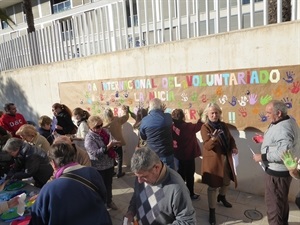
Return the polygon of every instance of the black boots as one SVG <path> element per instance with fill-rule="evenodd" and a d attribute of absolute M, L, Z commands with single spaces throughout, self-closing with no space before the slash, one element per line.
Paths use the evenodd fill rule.
<path fill-rule="evenodd" d="M 209 221 L 210 225 L 216 225 L 216 224 L 215 209 L 213 208 L 209 208 Z"/>
<path fill-rule="evenodd" d="M 225 207 L 230 208 L 232 207 L 232 204 L 231 204 L 226 200 L 225 195 L 220 195 L 220 193 L 217 197 L 217 202 L 220 202 L 221 201 Z"/>

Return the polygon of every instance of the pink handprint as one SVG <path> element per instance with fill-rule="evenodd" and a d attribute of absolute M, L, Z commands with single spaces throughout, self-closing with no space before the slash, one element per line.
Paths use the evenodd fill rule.
<path fill-rule="evenodd" d="M 296 94 L 300 91 L 300 84 L 298 80 L 297 82 L 293 82 L 293 87 L 289 90 L 291 90 L 291 93 Z"/>
<path fill-rule="evenodd" d="M 249 99 L 249 103 L 250 105 L 254 105 L 257 101 L 257 94 L 250 94 Z"/>
<path fill-rule="evenodd" d="M 247 116 L 247 112 L 245 108 L 243 107 L 244 108 L 240 108 L 239 111 L 239 115 L 243 117 L 246 117 Z"/>

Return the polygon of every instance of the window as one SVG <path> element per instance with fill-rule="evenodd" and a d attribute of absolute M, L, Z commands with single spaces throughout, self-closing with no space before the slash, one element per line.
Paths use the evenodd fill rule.
<path fill-rule="evenodd" d="M 73 28 L 72 23 L 70 19 L 63 19 L 65 20 L 60 20 L 62 36 L 62 40 L 64 41 L 73 39 Z"/>
<path fill-rule="evenodd" d="M 243 0 L 242 3 L 243 4 L 249 4 L 250 2 L 250 0 Z M 254 2 L 260 2 L 264 0 L 262 0 L 254 0 Z"/>
<path fill-rule="evenodd" d="M 5 21 L 1 21 L 1 25 L 2 29 L 6 29 L 8 26 L 8 25 Z"/>
<path fill-rule="evenodd" d="M 53 14 L 54 14 L 65 11 L 71 9 L 71 2 L 70 0 L 64 1 L 66 0 L 53 0 L 52 3 L 53 3 L 52 6 Z"/>
<path fill-rule="evenodd" d="M 136 26 L 138 25 L 138 21 L 137 10 L 136 0 L 132 0 L 132 6 L 133 12 L 130 11 L 130 4 L 129 0 L 126 0 L 126 6 L 127 22 L 127 26 L 130 27 L 131 27 L 131 14 L 133 17 L 133 25 Z"/>

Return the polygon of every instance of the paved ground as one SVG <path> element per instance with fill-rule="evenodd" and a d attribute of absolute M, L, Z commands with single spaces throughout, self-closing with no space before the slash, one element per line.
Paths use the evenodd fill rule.
<path fill-rule="evenodd" d="M 257 225 L 268 225 L 266 214 L 266 210 L 263 197 L 237 191 L 230 190 L 227 196 L 226 195 L 228 201 L 233 204 L 233 208 L 226 208 L 219 203 L 216 209 L 217 219 L 217 224 L 236 225 L 247 224 L 251 223 Z M 127 172 L 125 176 L 121 178 L 114 178 L 113 183 L 113 200 L 119 208 L 118 210 L 109 210 L 113 221 L 113 225 L 122 225 L 123 217 L 127 210 L 128 205 L 132 195 L 133 189 L 132 189 L 135 177 L 126 167 L 125 170 Z M 196 210 L 197 216 L 197 224 L 208 225 L 208 207 L 206 189 L 207 186 L 200 183 L 195 183 L 195 192 L 201 195 L 201 199 L 192 202 Z M 290 212 L 289 225 L 300 225 L 300 211 L 295 204 L 291 202 L 290 205 Z M 259 220 L 251 220 L 245 216 L 245 211 L 248 212 L 247 210 L 257 210 L 262 214 L 263 218 Z M 254 213 L 254 216 L 259 216 L 259 213 Z"/>

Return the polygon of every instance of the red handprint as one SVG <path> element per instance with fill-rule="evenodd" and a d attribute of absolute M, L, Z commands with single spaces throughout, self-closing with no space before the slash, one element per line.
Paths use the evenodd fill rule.
<path fill-rule="evenodd" d="M 247 116 L 247 112 L 245 108 L 243 107 L 244 108 L 240 108 L 239 111 L 239 115 L 243 117 L 246 117 Z"/>
<path fill-rule="evenodd" d="M 207 96 L 203 94 L 201 97 L 202 102 L 205 103 L 206 103 L 208 99 L 207 100 Z"/>
<path fill-rule="evenodd" d="M 291 93 L 296 94 L 300 91 L 300 84 L 298 80 L 297 82 L 293 82 L 293 87 L 289 90 L 291 90 Z"/>

